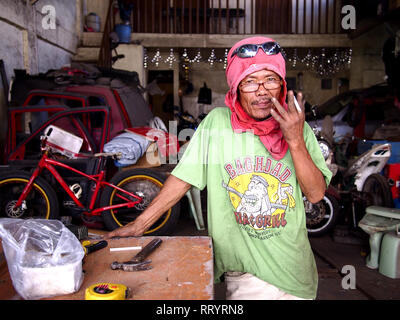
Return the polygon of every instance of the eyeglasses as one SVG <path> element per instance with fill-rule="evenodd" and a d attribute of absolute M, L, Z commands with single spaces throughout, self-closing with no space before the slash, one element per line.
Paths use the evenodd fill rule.
<path fill-rule="evenodd" d="M 281 48 L 279 44 L 276 42 L 264 42 L 266 43 L 258 44 L 246 44 L 239 47 L 235 49 L 231 56 L 231 58 L 235 55 L 236 55 L 241 58 L 247 58 L 254 57 L 257 53 L 260 48 L 268 55 L 275 55 L 281 52 Z"/>
<path fill-rule="evenodd" d="M 267 90 L 271 90 L 279 88 L 281 85 L 281 80 L 277 78 L 273 77 L 269 77 L 265 80 L 267 81 L 260 82 L 252 81 L 242 82 L 239 86 L 242 92 L 247 93 L 255 92 L 259 90 L 260 85 L 264 85 L 262 86 Z"/>

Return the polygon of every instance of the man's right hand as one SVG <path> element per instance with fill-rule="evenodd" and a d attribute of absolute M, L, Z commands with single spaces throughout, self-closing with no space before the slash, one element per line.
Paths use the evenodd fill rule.
<path fill-rule="evenodd" d="M 166 211 L 177 203 L 186 193 L 191 187 L 191 185 L 179 179 L 172 175 L 170 175 L 166 180 L 163 187 L 158 195 L 153 200 L 137 219 L 127 224 L 104 235 L 103 234 L 103 239 L 109 239 L 113 237 L 128 237 L 133 236 L 138 237 L 143 235 L 145 231 L 149 229 Z"/>
<path fill-rule="evenodd" d="M 118 228 L 110 232 L 103 235 L 102 238 L 106 240 L 106 239 L 110 239 L 114 237 L 132 237 L 130 236 L 138 237 L 143 235 L 145 231 L 144 227 L 140 222 L 135 220 L 136 221 L 131 222 L 124 226 Z"/>

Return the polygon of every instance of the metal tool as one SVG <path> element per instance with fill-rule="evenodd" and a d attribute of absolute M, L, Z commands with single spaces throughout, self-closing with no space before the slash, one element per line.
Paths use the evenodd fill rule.
<path fill-rule="evenodd" d="M 114 270 L 120 269 L 131 272 L 134 271 L 140 271 L 152 269 L 152 266 L 150 266 L 151 260 L 144 260 L 147 256 L 153 252 L 162 242 L 162 239 L 156 238 L 151 241 L 138 253 L 129 261 L 123 262 L 122 263 L 115 261 L 111 263 L 111 269 Z"/>
<path fill-rule="evenodd" d="M 85 255 L 87 255 L 93 252 L 101 249 L 106 247 L 108 244 L 108 242 L 104 240 L 94 243 L 93 243 L 89 240 L 87 240 L 82 242 L 82 245 L 85 252 Z"/>

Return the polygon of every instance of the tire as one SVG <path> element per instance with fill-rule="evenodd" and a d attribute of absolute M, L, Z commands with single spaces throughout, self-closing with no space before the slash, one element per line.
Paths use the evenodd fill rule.
<path fill-rule="evenodd" d="M 111 179 L 110 183 L 129 191 L 133 192 L 144 199 L 144 202 L 137 204 L 133 209 L 108 210 L 103 213 L 104 224 L 108 230 L 113 230 L 135 220 L 147 207 L 159 192 L 164 184 L 165 178 L 162 174 L 148 169 L 134 169 L 123 171 L 118 173 Z M 177 204 L 164 213 L 162 217 L 151 226 L 145 233 L 145 235 L 169 235 L 174 231 L 178 222 L 180 211 L 179 201 Z M 117 190 L 110 187 L 106 187 L 101 197 L 101 206 L 104 207 L 119 203 L 117 197 Z"/>
<path fill-rule="evenodd" d="M 40 177 L 37 177 L 29 194 L 26 199 L 26 209 L 13 210 L 13 206 L 17 201 L 22 192 L 23 189 L 28 182 L 31 176 L 29 173 L 21 171 L 16 171 L 0 175 L 0 217 L 27 219 L 31 218 L 50 219 L 58 219 L 59 215 L 59 205 L 57 196 L 54 190 L 45 180 Z"/>
<path fill-rule="evenodd" d="M 336 198 L 326 193 L 322 200 L 315 204 L 310 203 L 307 199 L 304 199 L 304 204 L 306 211 L 306 223 L 308 235 L 312 237 L 318 237 L 327 234 L 336 224 L 340 211 L 339 203 Z"/>
<path fill-rule="evenodd" d="M 364 194 L 366 200 L 365 207 L 372 206 L 372 205 L 386 207 L 393 207 L 393 202 L 391 190 L 387 180 L 385 177 L 379 174 L 371 174 L 365 181 L 362 190 Z"/>

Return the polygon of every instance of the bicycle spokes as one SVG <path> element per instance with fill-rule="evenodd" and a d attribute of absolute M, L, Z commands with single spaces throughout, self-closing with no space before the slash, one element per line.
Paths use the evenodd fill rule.
<path fill-rule="evenodd" d="M 0 195 L 1 193 L 0 202 L 2 215 L 11 218 L 47 218 L 49 206 L 47 196 L 40 187 L 34 184 L 31 190 L 18 208 L 16 205 L 19 198 L 27 182 L 20 179 L 8 179 L 8 180 L 0 184 Z"/>

